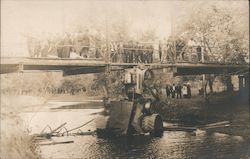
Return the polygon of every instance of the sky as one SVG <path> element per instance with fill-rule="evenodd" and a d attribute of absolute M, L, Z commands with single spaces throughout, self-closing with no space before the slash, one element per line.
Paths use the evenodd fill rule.
<path fill-rule="evenodd" d="M 28 56 L 26 41 L 26 36 L 30 34 L 36 36 L 44 36 L 50 34 L 69 32 L 79 24 L 86 25 L 91 29 L 91 24 L 95 24 L 99 26 L 105 26 L 106 19 L 110 23 L 120 19 L 126 19 L 128 22 L 131 29 L 131 33 L 135 35 L 141 31 L 154 28 L 159 39 L 170 36 L 173 26 L 174 16 L 180 16 L 193 7 L 193 3 L 181 1 L 134 1 L 96 1 L 64 0 L 45 0 L 41 1 L 35 0 L 34 1 L 28 0 L 3 0 L 1 6 L 1 56 Z M 110 26 L 109 29 L 113 29 Z"/>

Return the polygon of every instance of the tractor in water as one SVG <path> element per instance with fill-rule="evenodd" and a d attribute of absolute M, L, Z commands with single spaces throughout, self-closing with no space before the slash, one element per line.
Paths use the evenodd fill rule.
<path fill-rule="evenodd" d="M 97 130 L 97 136 L 107 136 L 138 135 L 149 134 L 153 136 L 161 136 L 163 132 L 163 121 L 160 115 L 156 111 L 156 106 L 159 102 L 159 98 L 158 94 L 156 90 L 149 86 L 152 82 L 154 76 L 151 70 L 142 66 L 138 66 L 140 67 L 130 68 L 125 70 L 124 80 L 124 84 L 126 92 L 126 98 L 122 100 L 112 100 L 108 102 L 108 119 L 106 123 L 105 128 L 100 129 L 99 127 Z M 144 93 L 148 91 L 150 93 Z"/>

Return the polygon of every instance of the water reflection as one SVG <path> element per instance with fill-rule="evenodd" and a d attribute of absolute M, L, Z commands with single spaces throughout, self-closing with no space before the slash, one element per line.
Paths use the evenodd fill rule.
<path fill-rule="evenodd" d="M 197 131 L 193 133 L 188 132 L 176 131 L 171 132 L 164 132 L 163 137 L 140 136 L 127 138 L 126 137 L 102 139 L 94 135 L 84 136 L 75 136 L 70 138 L 74 140 L 74 143 L 68 144 L 62 144 L 46 146 L 41 146 L 40 149 L 43 158 L 98 158 L 103 159 L 108 158 L 149 158 L 186 159 L 199 158 L 203 159 L 220 158 L 232 159 L 239 158 L 245 158 L 250 157 L 250 141 L 239 137 L 233 137 L 228 135 L 216 133 L 211 134 L 204 131 Z M 80 125 L 93 118 L 101 124 L 105 120 L 102 118 L 97 118 L 101 116 L 94 113 L 102 111 L 102 109 L 77 109 L 79 110 L 71 109 L 54 109 L 53 111 L 49 110 L 50 111 L 37 112 L 34 117 L 34 113 L 27 112 L 22 114 L 23 119 L 27 122 L 33 133 L 38 133 L 49 123 L 51 127 L 55 127 L 62 123 L 67 121 L 67 128 L 73 128 Z M 96 128 L 97 125 L 93 122 L 82 128 L 82 131 L 92 130 Z M 63 138 L 69 138 L 68 136 Z M 63 137 L 61 137 L 62 141 Z"/>
<path fill-rule="evenodd" d="M 181 158 L 179 159 L 186 158 L 239 158 L 245 156 L 250 156 L 249 151 L 246 149 L 249 148 L 249 143 L 245 141 L 239 143 L 232 140 L 230 136 L 220 137 L 214 135 L 210 136 L 205 135 L 203 136 L 195 136 L 189 133 L 183 132 L 166 132 L 163 137 L 159 138 L 155 138 L 148 136 L 140 136 L 128 138 L 124 137 L 122 138 L 117 138 L 101 139 L 94 136 L 90 137 L 79 137 L 78 144 L 82 145 L 81 149 L 82 154 L 77 154 L 84 158 L 146 158 Z"/>

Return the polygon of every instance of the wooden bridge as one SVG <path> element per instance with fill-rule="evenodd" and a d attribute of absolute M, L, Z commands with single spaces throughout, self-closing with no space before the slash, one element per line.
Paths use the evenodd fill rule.
<path fill-rule="evenodd" d="M 114 63 L 106 62 L 101 59 L 75 59 L 43 58 L 21 58 L 5 57 L 1 57 L 1 74 L 7 73 L 22 72 L 33 70 L 39 70 L 46 71 L 44 70 L 59 71 L 63 71 L 63 75 L 72 75 L 81 74 L 96 73 L 105 72 L 108 68 L 111 70 L 117 70 L 125 68 L 131 68 L 142 64 L 138 63 Z M 244 72 L 249 72 L 249 64 L 230 64 L 208 63 L 202 63 L 180 62 L 174 63 L 155 63 L 143 64 L 152 69 L 163 69 L 167 68 L 173 71 L 174 75 L 189 75 L 210 74 L 224 74 L 222 73 L 231 74 L 241 74 Z"/>

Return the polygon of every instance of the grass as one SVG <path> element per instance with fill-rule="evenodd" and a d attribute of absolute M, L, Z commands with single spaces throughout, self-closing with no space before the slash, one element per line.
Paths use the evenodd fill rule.
<path fill-rule="evenodd" d="M 229 121 L 232 125 L 228 128 L 217 129 L 216 131 L 236 135 L 243 136 L 248 138 L 250 133 L 250 129 L 249 98 L 248 96 L 242 97 L 235 92 L 231 94 L 218 94 L 214 96 L 210 96 L 209 103 L 205 103 L 201 96 L 199 96 L 189 99 L 164 99 L 165 105 L 162 105 L 160 112 L 165 121 L 173 122 L 177 122 L 186 126 L 192 126 L 203 125 L 215 122 L 224 121 Z"/>
<path fill-rule="evenodd" d="M 5 97 L 1 97 L 1 159 L 38 159 L 42 157 L 39 154 L 39 150 L 32 136 L 29 135 L 29 131 L 28 130 L 24 125 L 24 124 L 19 115 L 20 112 L 23 107 L 24 106 L 41 102 L 39 99 L 28 97 L 18 97 L 16 98 L 4 96 Z M 29 100 L 26 99 L 28 98 Z"/>

